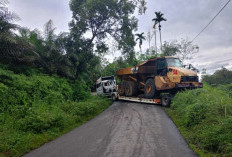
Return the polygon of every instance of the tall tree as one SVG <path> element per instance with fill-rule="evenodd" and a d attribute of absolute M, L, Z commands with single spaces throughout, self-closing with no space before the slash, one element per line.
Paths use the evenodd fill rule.
<path fill-rule="evenodd" d="M 166 42 L 165 40 L 163 47 L 163 50 L 161 54 L 163 56 L 177 56 L 183 63 L 187 64 L 189 61 L 189 60 L 193 58 L 194 54 L 197 54 L 195 53 L 199 52 L 199 46 L 197 45 L 193 45 L 192 42 L 187 39 L 182 39 L 179 41 L 175 40 L 170 42 Z"/>
<path fill-rule="evenodd" d="M 152 20 L 152 21 L 156 21 L 154 22 L 159 24 L 160 41 L 161 47 L 161 52 L 162 50 L 162 44 L 161 31 L 161 23 L 162 21 L 166 21 L 168 20 L 163 17 L 164 14 L 160 12 L 155 12 L 156 17 L 153 19 Z"/>
<path fill-rule="evenodd" d="M 6 0 L 2 1 L 1 0 L 0 7 L 0 32 L 3 36 L 3 33 L 10 33 L 8 34 L 12 35 L 12 30 L 18 29 L 17 28 L 18 26 L 17 25 L 12 23 L 14 21 L 19 19 L 19 18 L 14 12 L 10 12 L 7 7 L 8 1 Z"/>
<path fill-rule="evenodd" d="M 71 31 L 70 40 L 70 45 L 67 52 L 75 55 L 77 60 L 75 61 L 76 67 L 76 75 L 85 70 L 86 64 L 90 58 L 94 55 L 93 52 L 94 46 L 98 49 L 104 48 L 103 49 L 107 50 L 108 45 L 105 44 L 104 40 L 109 36 L 113 37 L 119 44 L 119 49 L 123 49 L 123 54 L 133 55 L 135 43 L 134 38 L 133 32 L 137 27 L 137 21 L 133 14 L 136 6 L 133 0 L 80 0 L 71 0 L 70 7 L 73 13 L 73 19 L 70 24 Z"/>
<path fill-rule="evenodd" d="M 142 47 L 141 47 L 143 43 L 143 40 L 145 40 L 144 32 L 139 34 L 134 34 L 137 36 L 136 41 L 139 40 L 139 43 L 140 53 L 142 53 Z"/>
<path fill-rule="evenodd" d="M 147 38 L 149 46 L 149 51 L 151 51 L 151 41 L 153 37 L 153 33 L 149 30 L 147 33 Z"/>
<path fill-rule="evenodd" d="M 5 1 L 1 1 L 0 6 L 0 46 L 0 61 L 4 62 L 5 63 L 9 63 L 16 64 L 14 63 L 24 62 L 28 63 L 34 60 L 35 54 L 33 50 L 32 52 L 32 48 L 31 45 L 26 42 L 16 34 L 15 33 L 14 31 L 19 29 L 19 26 L 13 23 L 15 20 L 19 20 L 19 17 L 14 13 L 9 11 L 7 7 L 8 1 L 6 0 Z"/>
<path fill-rule="evenodd" d="M 179 46 L 176 41 L 168 42 L 164 41 L 163 48 L 163 52 L 162 50 L 161 56 L 174 56 L 179 53 Z"/>
<path fill-rule="evenodd" d="M 139 4 L 138 8 L 139 14 L 140 15 L 145 14 L 145 13 L 147 9 L 146 4 L 148 3 L 144 0 L 138 0 Z"/>
<path fill-rule="evenodd" d="M 155 48 L 156 54 L 158 52 L 157 47 L 157 42 L 156 38 L 157 40 L 156 35 L 156 27 L 157 23 L 156 20 L 153 26 L 155 38 Z"/>
<path fill-rule="evenodd" d="M 44 28 L 44 37 L 45 41 L 49 44 L 52 44 L 54 42 L 55 38 L 55 32 L 56 28 L 55 28 L 52 20 L 50 19 L 49 21 L 45 23 Z"/>
<path fill-rule="evenodd" d="M 199 46 L 197 45 L 193 45 L 192 42 L 187 39 L 180 39 L 182 40 L 177 43 L 178 53 L 175 55 L 179 57 L 182 62 L 186 62 L 188 60 L 192 59 L 194 55 L 195 54 L 199 52 Z"/>

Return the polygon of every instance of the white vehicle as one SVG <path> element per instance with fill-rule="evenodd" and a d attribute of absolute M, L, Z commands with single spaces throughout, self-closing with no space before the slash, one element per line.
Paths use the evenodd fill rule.
<path fill-rule="evenodd" d="M 117 88 L 116 90 L 117 87 L 116 82 L 114 76 L 107 76 L 105 77 L 100 77 L 96 82 L 96 90 L 97 94 L 103 94 L 110 95 L 112 91 L 113 92 L 116 92 Z"/>

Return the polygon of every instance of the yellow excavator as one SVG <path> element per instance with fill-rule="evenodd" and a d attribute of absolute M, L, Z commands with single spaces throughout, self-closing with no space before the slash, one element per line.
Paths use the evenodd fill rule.
<path fill-rule="evenodd" d="M 119 96 L 130 97 L 136 97 L 148 99 L 161 99 L 163 106 L 170 106 L 171 97 L 181 90 L 186 89 L 202 88 L 203 84 L 199 82 L 199 79 L 196 72 L 190 69 L 184 68 L 184 67 L 178 57 L 157 57 L 146 61 L 136 66 L 128 68 L 120 69 L 116 72 L 117 76 L 121 81 L 118 87 L 118 92 Z"/>

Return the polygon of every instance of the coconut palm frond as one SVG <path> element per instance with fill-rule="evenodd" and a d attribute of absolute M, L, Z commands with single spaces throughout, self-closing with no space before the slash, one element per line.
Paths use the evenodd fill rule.
<path fill-rule="evenodd" d="M 145 41 L 146 39 L 144 35 L 144 31 L 143 33 L 138 34 L 134 34 L 137 36 L 136 41 L 140 40 L 139 41 L 139 45 L 141 53 L 142 52 L 141 47 L 144 39 Z"/>

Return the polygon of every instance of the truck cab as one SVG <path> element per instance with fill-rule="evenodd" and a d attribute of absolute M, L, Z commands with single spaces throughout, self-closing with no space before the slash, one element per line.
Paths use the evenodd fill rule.
<path fill-rule="evenodd" d="M 155 78 L 155 80 L 157 84 L 157 90 L 162 90 L 166 88 L 161 86 L 164 86 L 164 84 L 168 84 L 167 89 L 172 88 L 176 89 L 177 90 L 182 88 L 180 87 L 187 88 L 202 87 L 202 85 L 203 84 L 199 83 L 199 79 L 196 71 L 193 70 L 195 69 L 190 69 L 190 65 L 189 68 L 189 69 L 182 65 L 181 61 L 177 58 L 173 57 L 165 57 L 167 58 L 163 58 L 157 59 L 157 75 Z"/>

